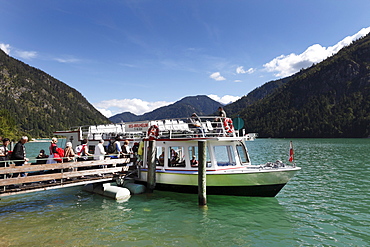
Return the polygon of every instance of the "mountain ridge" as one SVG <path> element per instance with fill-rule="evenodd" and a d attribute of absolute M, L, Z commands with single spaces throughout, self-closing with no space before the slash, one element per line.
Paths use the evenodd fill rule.
<path fill-rule="evenodd" d="M 187 96 L 172 104 L 158 108 L 152 111 L 138 116 L 132 113 L 128 112 L 117 114 L 108 119 L 114 123 L 133 121 L 156 120 L 162 119 L 169 118 L 180 118 L 186 116 L 191 116 L 192 113 L 195 113 L 199 115 L 211 115 L 216 112 L 218 107 L 223 105 L 205 95 L 199 95 L 195 96 Z"/>

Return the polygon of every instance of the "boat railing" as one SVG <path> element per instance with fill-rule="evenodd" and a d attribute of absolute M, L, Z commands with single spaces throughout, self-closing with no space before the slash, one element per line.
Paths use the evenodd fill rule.
<path fill-rule="evenodd" d="M 153 126 L 158 130 L 158 138 L 168 138 L 172 139 L 177 138 L 200 138 L 223 137 L 234 137 L 239 136 L 239 132 L 234 129 L 231 118 L 224 118 L 216 116 L 200 116 L 198 117 L 178 118 L 144 121 L 132 122 L 128 122 L 116 124 L 85 126 L 80 127 L 83 138 L 87 138 L 90 140 L 109 139 L 113 139 L 119 136 L 125 139 L 139 139 L 148 138 L 148 130 Z"/>

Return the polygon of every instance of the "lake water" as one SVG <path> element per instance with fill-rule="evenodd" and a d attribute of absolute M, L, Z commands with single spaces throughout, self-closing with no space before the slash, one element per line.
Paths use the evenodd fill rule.
<path fill-rule="evenodd" d="M 152 194 L 135 195 L 125 202 L 120 202 L 85 192 L 78 187 L 26 194 L 1 198 L 0 205 L 0 246 L 370 246 L 370 202 L 369 198 L 370 178 L 370 139 L 293 139 L 296 162 L 302 169 L 283 189 L 275 198 L 236 197 L 232 196 L 207 196 L 208 208 L 199 208 L 197 195 L 156 191 Z M 259 164 L 278 159 L 286 161 L 288 157 L 289 139 L 258 139 L 247 143 L 253 164 Z M 36 156 L 41 144 L 29 143 L 27 147 L 29 157 Z"/>

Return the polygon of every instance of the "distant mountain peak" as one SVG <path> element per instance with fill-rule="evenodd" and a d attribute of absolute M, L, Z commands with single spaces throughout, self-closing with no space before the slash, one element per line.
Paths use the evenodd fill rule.
<path fill-rule="evenodd" d="M 151 120 L 155 120 L 169 118 L 179 118 L 189 116 L 193 113 L 200 115 L 212 115 L 216 112 L 218 107 L 223 105 L 205 95 L 198 95 L 194 96 L 187 96 L 172 104 L 158 108 L 150 112 L 138 116 L 134 114 L 127 112 L 115 115 L 108 119 L 114 123 L 125 122 L 138 121 Z"/>

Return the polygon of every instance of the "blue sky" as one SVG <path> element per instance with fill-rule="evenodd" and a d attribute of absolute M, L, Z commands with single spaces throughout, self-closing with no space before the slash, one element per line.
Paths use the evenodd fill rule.
<path fill-rule="evenodd" d="M 0 48 L 11 56 L 43 71 L 81 92 L 83 96 L 106 116 L 128 111 L 139 115 L 164 105 L 172 103 L 186 96 L 207 95 L 220 102 L 227 103 L 235 100 L 267 82 L 293 74 L 303 68 L 321 61 L 352 41 L 370 32 L 370 0 L 289 0 L 244 0 L 160 0 L 39 0 L 35 1 L 23 0 L 0 0 Z"/>

